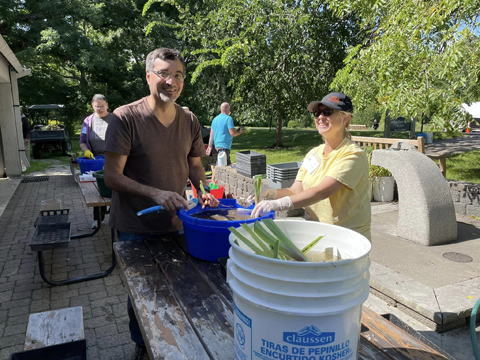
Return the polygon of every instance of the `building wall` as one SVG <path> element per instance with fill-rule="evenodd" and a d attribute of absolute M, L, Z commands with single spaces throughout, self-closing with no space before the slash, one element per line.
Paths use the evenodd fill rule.
<path fill-rule="evenodd" d="M 22 161 L 27 165 L 29 165 L 24 153 L 24 147 L 19 104 L 20 106 L 17 79 L 30 74 L 30 71 L 23 69 L 10 48 L 0 34 L 0 148 L 0 177 L 7 176 L 13 178 L 22 176 Z"/>

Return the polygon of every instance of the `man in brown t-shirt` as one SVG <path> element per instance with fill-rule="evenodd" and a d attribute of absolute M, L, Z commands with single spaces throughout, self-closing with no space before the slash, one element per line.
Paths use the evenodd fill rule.
<path fill-rule="evenodd" d="M 117 230 L 119 241 L 138 239 L 179 231 L 182 225 L 175 212 L 183 206 L 187 207 L 187 202 L 183 196 L 188 178 L 198 190 L 201 179 L 206 185 L 206 179 L 200 156 L 205 152 L 198 120 L 193 113 L 186 111 L 174 102 L 182 92 L 185 69 L 184 59 L 177 50 L 162 48 L 155 50 L 148 55 L 146 62 L 146 77 L 150 92 L 149 96 L 115 110 L 114 115 L 107 129 L 105 148 L 105 184 L 113 189 L 112 204 L 110 214 L 110 226 Z M 129 298 L 128 308 L 132 340 L 137 343 L 134 359 L 144 359 L 148 358 L 142 336 Z M 167 210 L 148 216 L 137 217 L 136 212 L 156 205 L 160 205 Z M 219 201 L 209 194 L 198 200 L 202 205 L 205 198 L 215 207 Z"/>

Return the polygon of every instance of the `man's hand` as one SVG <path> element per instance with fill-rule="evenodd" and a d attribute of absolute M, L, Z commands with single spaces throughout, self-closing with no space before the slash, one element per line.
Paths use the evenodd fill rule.
<path fill-rule="evenodd" d="M 186 200 L 181 196 L 175 192 L 168 191 L 164 191 L 157 189 L 156 194 L 152 198 L 157 204 L 161 205 L 164 209 L 172 211 L 175 210 L 179 210 L 182 206 L 186 209 L 188 209 L 188 204 Z"/>
<path fill-rule="evenodd" d="M 289 196 L 287 196 L 276 200 L 265 200 L 256 205 L 254 209 L 251 214 L 251 217 L 254 218 L 261 217 L 272 211 L 280 211 L 293 209 L 293 204 Z"/>
<path fill-rule="evenodd" d="M 30 141 L 30 139 L 25 139 L 25 142 L 29 143 Z"/>
<path fill-rule="evenodd" d="M 262 189 L 259 200 L 272 200 L 276 198 L 277 193 L 276 189 L 270 188 L 266 188 Z M 247 200 L 248 202 L 253 203 L 254 203 L 255 199 L 255 197 L 254 193 L 252 193 L 248 196 Z"/>
<path fill-rule="evenodd" d="M 211 193 L 203 194 L 203 193 L 197 197 L 199 201 L 199 203 L 202 207 L 203 210 L 205 207 L 205 201 L 209 202 L 208 203 L 207 205 L 211 207 L 218 207 L 219 203 L 219 202 Z"/>
<path fill-rule="evenodd" d="M 94 154 L 89 150 L 86 150 L 84 153 L 84 157 L 88 159 L 92 159 L 94 158 Z"/>

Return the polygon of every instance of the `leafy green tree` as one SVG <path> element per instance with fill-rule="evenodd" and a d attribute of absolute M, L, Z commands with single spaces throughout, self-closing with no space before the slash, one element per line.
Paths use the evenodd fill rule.
<path fill-rule="evenodd" d="M 282 127 L 290 120 L 294 120 L 305 114 L 308 103 L 325 95 L 336 72 L 340 69 L 349 44 L 356 44 L 357 27 L 349 18 L 342 20 L 335 17 L 322 1 L 301 2 L 290 0 L 254 0 L 250 1 L 236 0 L 225 1 L 217 0 L 203 1 L 201 7 L 174 0 L 152 0 L 146 4 L 145 12 L 150 12 L 149 7 L 158 2 L 167 3 L 175 7 L 179 13 L 177 35 L 184 43 L 187 58 L 191 59 L 190 66 L 196 66 L 190 82 L 196 86 L 200 81 L 206 87 L 220 90 L 224 101 L 229 101 L 236 118 L 243 124 L 263 122 L 268 123 L 273 115 L 276 126 L 275 146 L 282 146 Z"/>
<path fill-rule="evenodd" d="M 362 0 L 346 0 L 341 2 L 332 0 L 327 0 L 339 16 L 348 16 L 353 13 L 360 19 L 359 23 L 368 37 L 362 44 L 351 47 L 343 69 L 337 75 L 332 87 L 342 89 L 353 96 L 354 103 L 363 108 L 376 101 L 382 106 L 384 115 L 387 109 L 396 114 L 405 114 L 409 118 L 414 117 L 418 119 L 429 118 L 436 127 L 454 131 L 470 117 L 461 110 L 461 104 L 480 100 L 480 55 L 479 22 L 480 0 L 444 0 L 440 1 L 396 0 L 384 1 Z"/>
<path fill-rule="evenodd" d="M 66 105 L 66 114 L 67 118 L 78 123 L 92 110 L 89 105 L 92 96 L 96 93 L 101 93 L 107 96 L 111 109 L 137 99 L 148 93 L 145 78 L 145 59 L 147 54 L 156 47 L 163 46 L 178 47 L 179 42 L 167 26 L 158 26 L 152 30 L 152 36 L 146 37 L 147 26 L 151 19 L 141 15 L 145 1 L 125 0 L 84 1 L 78 0 L 64 1 L 60 0 L 38 1 L 26 1 L 0 0 L 0 31 L 23 65 L 32 69 L 32 75 L 21 79 L 19 83 L 21 102 L 25 104 L 59 103 Z M 165 16 L 170 15 L 171 7 L 164 9 L 156 7 Z"/>
<path fill-rule="evenodd" d="M 352 121 L 353 124 L 361 124 L 366 125 L 367 128 L 371 128 L 373 124 L 374 119 L 376 119 L 380 122 L 382 115 L 381 111 L 379 110 L 375 104 L 371 104 L 361 110 L 355 111 Z"/>

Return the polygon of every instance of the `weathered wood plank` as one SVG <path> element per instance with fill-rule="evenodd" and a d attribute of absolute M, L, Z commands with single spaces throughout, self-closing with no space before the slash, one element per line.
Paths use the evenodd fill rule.
<path fill-rule="evenodd" d="M 414 140 L 410 139 L 384 138 L 368 137 L 352 136 L 351 140 L 355 142 L 361 146 L 362 143 L 364 147 L 368 143 L 370 147 L 372 143 L 373 144 L 385 144 L 386 148 L 388 148 L 394 143 L 399 141 L 408 142 L 412 144 L 417 147 L 418 151 L 422 153 L 425 153 L 424 137 L 418 137 Z"/>
<path fill-rule="evenodd" d="M 95 186 L 93 182 L 80 182 L 79 185 L 80 188 L 85 201 L 87 206 L 88 207 L 105 206 L 111 204 L 106 204 L 106 203 L 103 197 L 101 197 L 96 186 Z"/>
<path fill-rule="evenodd" d="M 146 240 L 146 243 L 166 277 L 176 298 L 207 349 L 212 359 L 225 360 L 225 354 L 233 354 L 234 343 L 233 314 L 205 278 L 201 275 L 189 256 L 185 254 L 171 237 L 162 237 L 161 241 Z"/>
<path fill-rule="evenodd" d="M 207 280 L 212 288 L 215 289 L 222 299 L 233 313 L 233 296 L 232 291 L 229 286 L 226 282 L 226 278 L 221 268 L 220 264 L 208 262 L 197 259 L 193 257 L 190 257 L 191 261 L 192 261 Z"/>
<path fill-rule="evenodd" d="M 393 360 L 444 360 L 448 359 L 390 322 L 368 308 L 363 307 L 362 323 L 369 331 L 362 331 L 361 336 L 380 349 Z"/>
<path fill-rule="evenodd" d="M 84 339 L 83 314 L 81 305 L 78 307 L 74 307 L 31 314 L 29 319 L 25 341 L 24 350 L 28 350 L 40 348 L 47 346 L 65 343 Z"/>
<path fill-rule="evenodd" d="M 160 359 L 230 359 L 234 352 L 233 324 L 232 303 L 232 295 L 219 264 L 204 262 L 187 255 L 180 246 L 183 236 L 156 238 L 151 240 L 122 243 L 117 243 L 115 246 L 120 265 L 126 277 L 130 294 L 149 349 L 151 358 Z M 446 360 L 443 356 L 385 319 L 364 307 L 358 356 L 360 360 Z M 173 348 L 177 350 L 176 354 L 167 352 Z"/>
<path fill-rule="evenodd" d="M 391 360 L 391 358 L 386 355 L 385 354 L 382 350 L 380 350 L 373 345 L 364 338 L 360 337 L 359 349 L 358 354 L 358 359 L 361 360 Z"/>
<path fill-rule="evenodd" d="M 115 252 L 123 274 L 128 284 L 129 294 L 133 304 L 137 319 L 142 330 L 142 334 L 147 344 L 147 348 L 151 359 L 169 359 L 176 360 L 191 359 L 193 354 L 197 360 L 210 359 L 197 335 L 170 290 L 170 286 L 161 271 L 155 264 L 153 257 L 144 242 L 140 240 L 117 243 L 115 245 Z"/>

